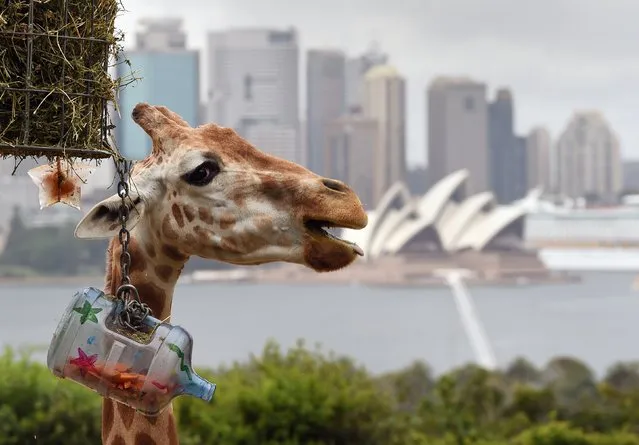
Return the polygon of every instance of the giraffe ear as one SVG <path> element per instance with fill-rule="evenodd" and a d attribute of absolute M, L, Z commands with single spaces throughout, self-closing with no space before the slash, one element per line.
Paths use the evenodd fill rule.
<path fill-rule="evenodd" d="M 120 197 L 116 193 L 114 195 L 96 204 L 82 219 L 75 228 L 75 237 L 82 239 L 95 239 L 110 238 L 119 234 L 121 226 L 119 218 L 121 201 Z M 144 203 L 138 195 L 130 192 L 130 198 L 125 200 L 129 211 L 129 216 L 127 222 L 127 229 L 131 230 L 139 221 L 144 210 Z"/>

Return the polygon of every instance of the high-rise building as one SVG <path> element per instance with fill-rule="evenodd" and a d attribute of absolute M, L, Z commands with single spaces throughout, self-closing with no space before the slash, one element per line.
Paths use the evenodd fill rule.
<path fill-rule="evenodd" d="M 383 53 L 373 44 L 364 54 L 356 57 L 347 59 L 345 65 L 345 102 L 346 110 L 357 112 L 362 109 L 364 101 L 365 87 L 365 74 L 372 68 L 376 66 L 388 64 L 389 58 L 387 54 Z"/>
<path fill-rule="evenodd" d="M 433 184 L 459 169 L 468 169 L 470 174 L 467 185 L 467 193 L 477 193 L 489 190 L 488 124 L 487 119 L 486 85 L 467 78 L 439 77 L 432 82 L 427 92 L 428 162 L 429 182 Z"/>
<path fill-rule="evenodd" d="M 511 158 L 512 160 L 510 165 L 512 169 L 511 179 L 512 191 L 506 195 L 506 202 L 509 203 L 524 198 L 529 192 L 528 184 L 527 143 L 527 138 L 524 136 L 515 136 L 514 149 Z"/>
<path fill-rule="evenodd" d="M 309 169 L 321 175 L 325 175 L 324 156 L 324 135 L 327 124 L 343 115 L 345 111 L 345 56 L 341 51 L 333 50 L 310 50 L 307 54 L 307 108 L 306 131 L 307 142 L 306 146 L 307 154 L 307 165 Z"/>
<path fill-rule="evenodd" d="M 236 29 L 209 33 L 207 46 L 208 66 L 208 121 L 233 128 L 242 136 L 266 152 L 275 153 L 294 162 L 301 162 L 301 145 L 299 136 L 298 69 L 299 51 L 297 33 L 294 29 L 285 30 L 265 29 Z"/>
<path fill-rule="evenodd" d="M 406 145 L 405 141 L 406 123 L 406 101 L 405 80 L 394 67 L 387 65 L 378 65 L 368 71 L 365 78 L 365 89 L 363 109 L 364 116 L 377 121 L 379 134 L 379 146 L 374 161 L 373 177 L 374 181 L 374 199 L 376 204 L 393 184 L 399 181 L 404 181 L 406 176 Z"/>
<path fill-rule="evenodd" d="M 558 138 L 555 149 L 557 165 L 556 174 L 556 181 L 559 193 L 569 198 L 585 198 L 596 201 L 615 202 L 623 186 L 622 167 L 619 142 L 616 135 L 602 114 L 597 111 L 580 111 L 573 114 L 564 130 Z"/>
<path fill-rule="evenodd" d="M 543 127 L 535 127 L 529 133 L 527 137 L 526 149 L 527 161 L 527 177 L 529 190 L 540 186 L 545 192 L 552 192 L 551 175 L 551 164 L 550 160 L 551 140 L 549 131 Z"/>
<path fill-rule="evenodd" d="M 207 123 L 208 113 L 208 108 L 206 103 L 200 103 L 198 109 L 198 125 L 203 125 Z"/>
<path fill-rule="evenodd" d="M 137 48 L 124 51 L 117 66 L 117 76 L 122 77 L 129 76 L 132 67 L 135 76 L 142 78 L 130 84 L 121 92 L 119 102 L 120 119 L 114 119 L 118 147 L 123 155 L 131 159 L 142 159 L 151 152 L 151 140 L 141 128 L 130 118 L 130 114 L 137 103 L 142 102 L 166 106 L 186 120 L 191 126 L 199 125 L 199 55 L 197 51 L 186 49 L 186 35 L 181 28 L 182 19 L 146 19 L 139 22 L 143 29 L 137 33 Z M 131 68 L 122 60 L 127 59 L 131 62 Z"/>
<path fill-rule="evenodd" d="M 340 180 L 348 184 L 358 195 L 362 203 L 366 209 L 373 209 L 376 203 L 374 196 L 374 179 L 373 175 L 375 155 L 379 149 L 379 133 L 377 120 L 367 118 L 360 114 L 353 113 L 339 118 L 330 123 L 326 127 L 324 150 L 326 170 L 326 176 Z"/>
<path fill-rule="evenodd" d="M 305 166 L 309 165 L 308 155 L 309 155 L 307 134 L 308 130 L 307 122 L 303 119 L 299 124 L 299 130 L 300 152 L 300 164 Z"/>
<path fill-rule="evenodd" d="M 490 187 L 499 203 L 506 204 L 525 196 L 527 189 L 526 145 L 514 134 L 514 109 L 512 95 L 508 89 L 502 88 L 497 91 L 495 100 L 488 105 L 488 135 L 489 167 L 488 171 Z"/>

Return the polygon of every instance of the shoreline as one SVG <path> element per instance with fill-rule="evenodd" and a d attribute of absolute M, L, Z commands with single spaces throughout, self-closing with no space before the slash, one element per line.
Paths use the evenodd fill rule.
<path fill-rule="evenodd" d="M 79 284 L 86 283 L 85 286 L 92 286 L 102 288 L 104 283 L 104 275 L 86 276 L 81 275 L 73 276 L 46 276 L 29 277 L 0 277 L 0 285 L 17 285 L 21 284 L 34 285 L 69 284 Z"/>
<path fill-rule="evenodd" d="M 301 276 L 280 275 L 274 274 L 269 277 L 258 273 L 248 273 L 210 274 L 201 274 L 197 273 L 184 275 L 178 280 L 178 284 L 184 285 L 219 284 L 279 285 L 286 284 L 294 285 L 345 286 L 389 288 L 448 288 L 449 284 L 444 280 L 438 277 L 422 277 L 410 279 L 393 279 L 389 277 L 364 277 L 355 275 L 348 277 L 342 276 L 329 278 L 324 276 L 315 277 L 305 274 Z M 541 277 L 514 277 L 468 278 L 464 280 L 467 286 L 474 287 L 523 287 L 564 284 L 572 284 L 580 282 L 580 276 L 576 274 L 563 274 Z M 0 278 L 0 286 L 9 286 L 26 285 L 33 286 L 56 285 L 76 285 L 81 288 L 91 286 L 102 289 L 104 280 L 104 276 L 42 276 L 40 277 L 6 277 Z"/>

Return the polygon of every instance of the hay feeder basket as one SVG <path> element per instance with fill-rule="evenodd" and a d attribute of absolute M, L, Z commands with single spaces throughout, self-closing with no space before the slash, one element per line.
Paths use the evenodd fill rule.
<path fill-rule="evenodd" d="M 6 0 L 0 3 L 0 158 L 11 156 L 22 159 L 29 157 L 99 159 L 111 158 L 116 153 L 107 140 L 112 126 L 109 119 L 108 104 L 115 101 L 116 82 L 109 75 L 109 60 L 117 46 L 118 38 L 115 34 L 115 19 L 119 10 L 119 0 Z"/>

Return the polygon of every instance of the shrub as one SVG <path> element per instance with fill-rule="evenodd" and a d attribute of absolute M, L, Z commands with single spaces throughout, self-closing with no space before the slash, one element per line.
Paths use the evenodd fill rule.
<path fill-rule="evenodd" d="M 47 368 L 30 360 L 27 354 L 18 355 L 7 348 L 0 357 L 0 445 L 21 445 L 34 442 L 43 445 L 100 443 L 100 398 L 95 394 L 74 383 L 55 378 Z"/>
<path fill-rule="evenodd" d="M 373 376 L 348 358 L 306 349 L 302 343 L 284 353 L 274 342 L 269 342 L 260 356 L 216 370 L 198 369 L 199 373 L 217 383 L 218 389 L 211 404 L 187 397 L 178 397 L 173 404 L 182 445 L 277 445 L 580 445 L 639 445 L 639 394 L 635 385 L 604 382 L 588 386 L 587 392 L 565 390 L 574 370 L 583 375 L 584 366 L 567 367 L 553 380 L 541 385 L 534 370 L 520 364 L 504 373 L 487 371 L 474 366 L 466 366 L 434 379 L 426 364 L 416 363 L 403 370 L 381 376 Z M 100 443 L 100 396 L 75 383 L 55 378 L 46 367 L 32 360 L 27 352 L 17 353 L 7 349 L 0 357 L 0 445 L 49 444 L 81 445 Z M 636 381 L 631 368 L 623 368 L 623 382 Z"/>

